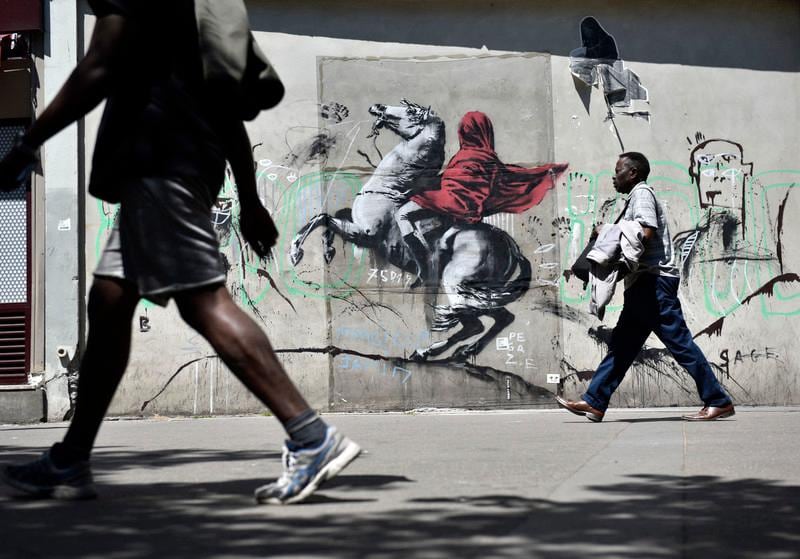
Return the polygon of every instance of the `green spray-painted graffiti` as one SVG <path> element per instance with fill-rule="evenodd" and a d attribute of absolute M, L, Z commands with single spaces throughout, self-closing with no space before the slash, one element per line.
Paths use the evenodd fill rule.
<path fill-rule="evenodd" d="M 702 145 L 716 150 L 697 150 L 697 165 L 687 171 L 686 165 L 671 161 L 652 161 L 649 182 L 656 189 L 662 202 L 668 209 L 671 230 L 681 262 L 691 264 L 684 267 L 684 285 L 700 282 L 702 292 L 702 306 L 711 317 L 724 317 L 756 298 L 763 317 L 800 315 L 800 287 L 793 281 L 781 281 L 786 273 L 799 273 L 800 262 L 790 262 L 782 235 L 784 212 L 791 193 L 800 185 L 800 170 L 776 170 L 753 174 L 747 172 L 753 165 L 742 163 L 741 151 Z M 579 171 L 570 173 L 566 182 L 567 215 L 569 232 L 561 266 L 566 270 L 584 245 L 594 224 L 612 219 L 621 208 L 623 198 L 611 189 L 611 170 L 595 172 Z M 561 302 L 571 305 L 586 304 L 590 292 L 562 278 L 559 288 Z M 619 311 L 622 306 L 609 306 L 607 312 Z"/>
<path fill-rule="evenodd" d="M 261 200 L 271 211 L 280 234 L 279 241 L 271 259 L 264 261 L 247 248 L 238 233 L 240 210 L 235 185 L 229 173 L 220 191 L 211 218 L 219 237 L 221 251 L 229 267 L 228 283 L 241 303 L 247 305 L 259 305 L 273 288 L 272 282 L 264 278 L 268 276 L 276 286 L 295 296 L 318 298 L 328 297 L 333 292 L 339 297 L 348 297 L 357 278 L 364 276 L 364 257 L 353 250 L 353 257 L 345 259 L 337 266 L 335 274 L 326 274 L 325 282 L 312 282 L 304 280 L 299 272 L 287 262 L 288 245 L 297 229 L 309 216 L 322 211 L 327 199 L 352 199 L 361 187 L 361 180 L 357 174 L 344 172 L 314 172 L 298 177 L 291 171 L 278 174 L 271 164 L 258 170 L 257 176 Z M 112 230 L 119 207 L 98 200 L 96 205 L 99 225 L 94 241 L 95 258 L 99 259 L 106 241 Z M 153 304 L 144 301 L 146 309 Z M 335 196 L 329 195 L 334 190 Z"/>

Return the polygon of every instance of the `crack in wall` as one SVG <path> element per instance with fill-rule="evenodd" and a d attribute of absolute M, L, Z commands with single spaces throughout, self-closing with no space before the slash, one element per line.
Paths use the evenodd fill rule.
<path fill-rule="evenodd" d="M 551 397 L 552 393 L 544 388 L 527 381 L 518 374 L 513 372 L 468 362 L 460 362 L 448 359 L 427 360 L 426 365 L 449 365 L 463 370 L 466 374 L 483 382 L 496 384 L 499 388 L 511 390 L 511 382 L 513 382 L 513 392 L 520 396 Z M 407 357 L 391 356 L 362 352 L 332 345 L 321 347 L 308 347 L 275 349 L 275 354 L 326 354 L 334 357 L 344 354 L 379 361 L 385 361 L 394 364 L 404 364 L 421 365 L 416 361 Z M 155 395 L 144 401 L 140 407 L 140 412 L 144 411 L 152 402 L 162 395 L 179 374 L 191 365 L 209 359 L 220 357 L 216 354 L 212 354 L 192 359 L 180 365 Z"/>

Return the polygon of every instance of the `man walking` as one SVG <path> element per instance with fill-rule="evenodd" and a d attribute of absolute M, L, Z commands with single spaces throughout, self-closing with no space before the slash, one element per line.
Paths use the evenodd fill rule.
<path fill-rule="evenodd" d="M 193 0 L 89 0 L 97 18 L 89 49 L 56 97 L 0 165 L 0 187 L 12 189 L 25 181 L 36 162 L 36 150 L 50 137 L 91 110 L 103 99 L 107 101 L 96 144 L 89 191 L 102 199 L 120 203 L 119 216 L 98 265 L 88 301 L 89 331 L 80 371 L 76 410 L 66 435 L 33 463 L 4 467 L 1 477 L 11 486 L 36 496 L 74 499 L 95 497 L 89 458 L 99 427 L 125 370 L 130 352 L 132 316 L 141 297 L 165 306 L 173 298 L 183 319 L 207 339 L 229 368 L 281 421 L 289 436 L 284 449 L 284 472 L 277 481 L 256 489 L 257 502 L 281 504 L 301 501 L 360 454 L 360 447 L 326 424 L 308 405 L 284 371 L 263 331 L 235 304 L 225 286 L 225 270 L 209 214 L 224 179 L 226 159 L 230 164 L 237 184 L 241 209 L 241 235 L 261 258 L 268 256 L 279 234 L 258 197 L 250 144 L 242 119 L 241 106 L 205 81 Z M 275 106 L 283 96 L 283 87 L 275 74 L 271 83 L 258 83 L 261 106 Z"/>
<path fill-rule="evenodd" d="M 582 415 L 594 422 L 602 421 L 612 395 L 620 383 L 651 332 L 655 333 L 676 360 L 693 378 L 704 406 L 698 413 L 682 417 L 692 421 L 708 421 L 732 416 L 735 412 L 731 399 L 715 377 L 707 360 L 693 339 L 684 319 L 678 295 L 679 271 L 675 263 L 665 211 L 651 187 L 646 184 L 650 169 L 648 159 L 639 152 L 628 152 L 620 155 L 616 164 L 613 182 L 616 191 L 628 195 L 628 203 L 622 219 L 637 222 L 643 227 L 644 251 L 640 258 L 638 271 L 625 277 L 624 307 L 611 336 L 609 351 L 598 367 L 582 400 L 570 401 L 556 396 L 557 404 L 577 415 Z"/>

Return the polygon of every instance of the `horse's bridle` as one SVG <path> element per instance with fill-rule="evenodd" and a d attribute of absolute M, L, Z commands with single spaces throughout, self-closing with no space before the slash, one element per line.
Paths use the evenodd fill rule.
<path fill-rule="evenodd" d="M 405 98 L 401 99 L 401 104 L 407 108 L 414 108 L 417 112 L 417 114 L 422 114 L 424 117 L 416 119 L 418 128 L 414 134 L 405 139 L 409 140 L 413 139 L 420 134 L 426 123 L 430 114 L 430 105 L 426 108 L 416 103 L 410 102 Z M 367 138 L 377 137 L 380 133 L 380 129 L 384 127 L 387 123 L 391 123 L 391 121 L 385 117 L 386 112 L 384 109 L 383 114 L 378 116 L 373 123 L 370 133 Z"/>
<path fill-rule="evenodd" d="M 379 134 L 381 129 L 388 123 L 390 124 L 392 122 L 390 120 L 382 116 L 378 116 L 372 125 L 370 133 L 366 138 L 370 138 L 377 137 Z M 407 140 L 413 139 L 421 133 L 425 126 L 425 122 L 421 121 L 417 123 L 417 130 L 411 135 L 405 138 Z"/>

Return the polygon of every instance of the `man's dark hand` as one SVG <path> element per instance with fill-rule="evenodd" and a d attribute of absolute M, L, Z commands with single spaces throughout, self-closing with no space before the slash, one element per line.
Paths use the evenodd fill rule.
<path fill-rule="evenodd" d="M 5 191 L 12 191 L 24 185 L 37 165 L 38 159 L 35 150 L 26 145 L 19 139 L 14 146 L 0 163 L 0 190 Z"/>
<path fill-rule="evenodd" d="M 240 213 L 240 230 L 245 240 L 261 259 L 270 257 L 270 250 L 275 245 L 279 235 L 276 227 L 268 211 L 260 204 L 242 205 Z"/>

